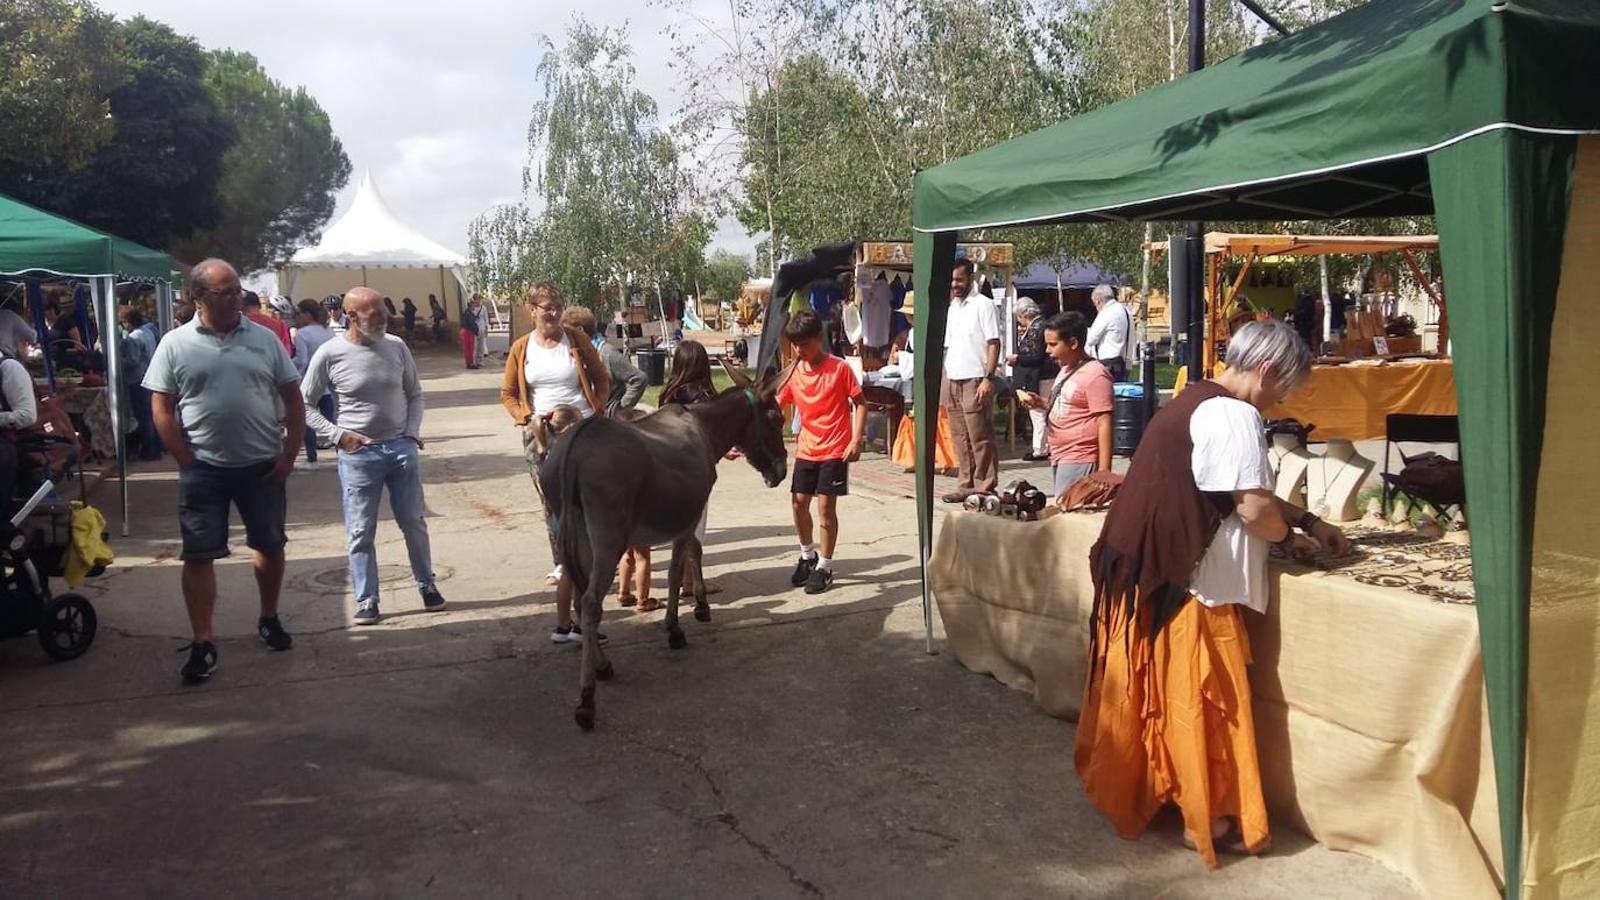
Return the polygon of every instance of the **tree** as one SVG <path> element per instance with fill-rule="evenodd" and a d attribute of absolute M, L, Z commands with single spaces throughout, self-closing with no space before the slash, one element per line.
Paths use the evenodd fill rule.
<path fill-rule="evenodd" d="M 496 205 L 469 223 L 468 232 L 469 281 L 472 291 L 504 298 L 520 296 L 538 279 L 534 267 L 534 257 L 528 250 L 535 246 L 534 224 L 524 203 Z"/>
<path fill-rule="evenodd" d="M 534 106 L 529 128 L 529 162 L 524 173 L 524 201 L 516 206 L 489 211 L 472 225 L 473 263 L 486 283 L 511 285 L 552 278 L 576 298 L 593 299 L 603 313 L 608 290 L 620 301 L 631 285 L 662 289 L 693 274 L 710 233 L 706 220 L 691 204 L 690 181 L 679 162 L 679 147 L 657 123 L 656 102 L 637 86 L 625 29 L 599 28 L 579 18 L 569 29 L 565 46 L 559 49 L 548 38 L 536 74 L 544 95 Z"/>
<path fill-rule="evenodd" d="M 717 250 L 706 260 L 702 286 L 705 295 L 720 301 L 729 301 L 737 299 L 741 294 L 744 283 L 752 277 L 753 271 L 749 259 L 741 254 L 725 250 Z"/>
<path fill-rule="evenodd" d="M 252 54 L 228 50 L 209 53 L 204 82 L 239 135 L 245 136 L 225 152 L 217 188 L 222 217 L 216 227 L 195 232 L 175 245 L 176 254 L 189 260 L 218 255 L 229 260 L 241 271 L 251 271 L 282 263 L 298 248 L 312 242 L 333 211 L 336 193 L 348 182 L 351 166 L 323 108 L 302 88 L 290 89 L 268 77 Z"/>
<path fill-rule="evenodd" d="M 73 171 L 62 165 L 0 166 L 0 191 L 114 234 L 160 249 L 168 249 L 195 230 L 217 227 L 222 213 L 217 189 L 223 170 L 223 155 L 233 144 L 238 134 L 203 81 L 206 55 L 197 43 L 161 23 L 138 17 L 117 26 L 116 35 L 129 80 L 111 92 L 108 103 L 115 132 L 111 140 L 94 152 L 82 170 Z"/>
<path fill-rule="evenodd" d="M 795 135 L 813 125 L 790 115 L 777 101 L 788 65 L 823 34 L 834 15 L 831 0 L 728 0 L 726 19 L 711 19 L 694 0 L 656 0 L 675 14 L 677 23 L 666 30 L 673 44 L 674 67 L 682 80 L 683 101 L 676 126 L 683 144 L 696 148 L 695 181 L 707 211 L 716 215 L 734 213 L 751 233 L 767 232 L 761 246 L 788 249 L 792 242 L 781 221 L 783 201 L 793 194 L 789 168 L 813 154 L 785 155 Z M 763 267 L 775 276 L 777 261 L 774 253 L 763 254 Z M 751 168 L 755 158 L 764 161 L 760 168 Z"/>
<path fill-rule="evenodd" d="M 75 170 L 88 162 L 94 152 L 110 142 L 115 129 L 108 115 L 110 93 L 126 82 L 126 73 L 116 54 L 115 21 L 82 0 L 8 0 L 0 6 L 0 123 L 0 163 L 32 167 L 57 166 Z"/>

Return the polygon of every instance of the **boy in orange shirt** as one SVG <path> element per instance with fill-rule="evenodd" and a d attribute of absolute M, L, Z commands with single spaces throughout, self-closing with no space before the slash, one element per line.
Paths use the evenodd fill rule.
<path fill-rule="evenodd" d="M 792 510 L 802 554 L 790 581 L 796 587 L 803 585 L 807 594 L 821 594 L 833 582 L 832 559 L 838 538 L 837 498 L 848 494 L 848 464 L 859 459 L 867 409 L 861 402 L 861 388 L 848 364 L 823 348 L 823 323 L 812 310 L 794 312 L 784 329 L 784 337 L 795 346 L 796 362 L 792 373 L 775 397 L 780 405 L 794 405 L 801 423 L 792 482 Z M 821 553 L 813 543 L 813 520 L 810 508 L 814 497 L 821 526 Z"/>

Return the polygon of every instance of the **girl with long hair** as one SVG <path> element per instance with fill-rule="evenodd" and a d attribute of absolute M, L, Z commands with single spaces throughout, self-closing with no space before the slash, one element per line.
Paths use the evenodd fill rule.
<path fill-rule="evenodd" d="M 709 355 L 703 344 L 693 340 L 683 340 L 675 347 L 672 362 L 672 374 L 662 391 L 659 403 L 663 407 L 670 403 L 687 406 L 712 398 L 717 393 L 712 377 Z M 706 538 L 706 510 L 702 510 L 701 518 L 695 534 L 703 546 Z M 705 583 L 706 594 L 721 592 L 722 587 L 707 579 Z M 686 571 L 682 576 L 683 591 L 692 591 L 692 580 Z"/>

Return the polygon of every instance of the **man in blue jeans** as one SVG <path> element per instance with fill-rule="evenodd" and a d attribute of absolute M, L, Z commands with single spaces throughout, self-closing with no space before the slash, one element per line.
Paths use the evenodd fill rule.
<path fill-rule="evenodd" d="M 445 601 L 434 582 L 419 456 L 422 443 L 419 435 L 424 403 L 414 360 L 403 339 L 388 334 L 388 315 L 381 294 L 360 286 L 344 294 L 347 331 L 323 344 L 312 356 L 301 384 L 308 425 L 339 448 L 338 465 L 347 531 L 350 580 L 357 602 L 356 625 L 372 625 L 380 620 L 378 564 L 373 546 L 382 491 L 388 487 L 391 511 L 405 539 L 413 576 L 426 610 L 444 609 Z M 316 403 L 330 390 L 337 398 L 337 422 L 327 420 Z"/>

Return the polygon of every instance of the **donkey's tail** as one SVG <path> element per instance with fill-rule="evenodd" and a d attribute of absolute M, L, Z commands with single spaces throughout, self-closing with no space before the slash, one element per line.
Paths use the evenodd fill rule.
<path fill-rule="evenodd" d="M 598 420 L 597 416 L 583 421 L 574 427 L 563 448 L 559 481 L 561 496 L 561 513 L 557 520 L 557 542 L 564 571 L 571 577 L 576 593 L 580 595 L 587 590 L 589 577 L 583 562 L 583 543 L 587 538 L 587 526 L 582 503 L 576 460 L 576 445 L 589 425 Z"/>

